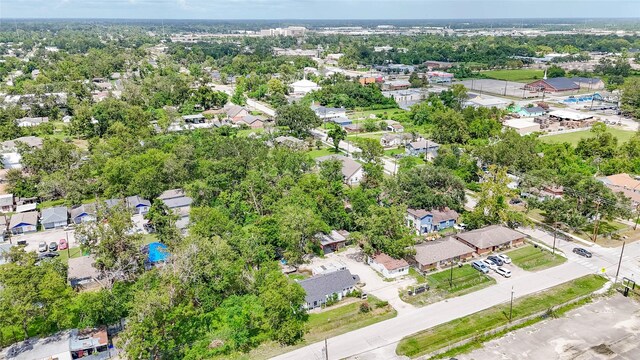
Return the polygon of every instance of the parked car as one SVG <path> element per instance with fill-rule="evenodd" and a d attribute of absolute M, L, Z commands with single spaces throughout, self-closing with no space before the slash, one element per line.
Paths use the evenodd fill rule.
<path fill-rule="evenodd" d="M 476 260 L 471 263 L 472 267 L 481 272 L 484 274 L 486 274 L 489 272 L 489 268 L 486 266 L 484 262 Z"/>
<path fill-rule="evenodd" d="M 38 251 L 41 252 L 46 252 L 48 250 L 48 246 L 47 246 L 46 242 L 40 242 L 38 246 Z"/>
<path fill-rule="evenodd" d="M 66 240 L 67 239 L 60 239 L 58 249 L 60 250 L 64 250 L 68 248 L 68 244 Z"/>
<path fill-rule="evenodd" d="M 56 242 L 54 241 L 49 244 L 49 251 L 56 251 L 58 250 L 58 246 Z"/>
<path fill-rule="evenodd" d="M 38 259 L 52 258 L 60 256 L 60 254 L 56 252 L 46 252 L 38 255 Z"/>
<path fill-rule="evenodd" d="M 583 256 L 587 258 L 591 258 L 592 257 L 592 253 L 583 248 L 575 248 L 574 247 L 573 252 L 581 256 Z"/>
<path fill-rule="evenodd" d="M 488 268 L 492 270 L 496 270 L 498 266 L 492 261 L 488 259 L 484 259 L 486 260 L 482 260 L 482 261 Z"/>
<path fill-rule="evenodd" d="M 511 271 L 502 267 L 498 267 L 496 270 L 496 273 L 501 275 L 506 278 L 510 278 L 511 276 Z"/>
<path fill-rule="evenodd" d="M 506 264 L 511 264 L 512 262 L 510 258 L 510 257 L 505 254 L 499 254 L 498 257 Z"/>
<path fill-rule="evenodd" d="M 502 266 L 504 263 L 504 262 L 500 257 L 492 255 L 487 258 L 490 260 L 498 266 Z"/>

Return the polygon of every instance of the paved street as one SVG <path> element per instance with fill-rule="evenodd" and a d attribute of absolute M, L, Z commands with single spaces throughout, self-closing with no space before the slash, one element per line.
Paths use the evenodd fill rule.
<path fill-rule="evenodd" d="M 328 339 L 329 359 L 351 358 L 356 359 L 395 359 L 395 345 L 405 336 L 447 322 L 508 301 L 513 287 L 516 298 L 538 292 L 588 274 L 598 273 L 605 267 L 607 277 L 614 278 L 620 249 L 612 249 L 593 246 L 588 249 L 594 253 L 594 258 L 588 259 L 580 258 L 570 251 L 575 246 L 571 241 L 558 244 L 570 260 L 559 266 L 538 272 L 530 272 L 502 281 L 495 285 L 464 296 L 458 297 L 399 314 L 398 317 L 375 324 L 352 332 Z M 632 243 L 626 249 L 620 276 L 632 276 L 634 270 L 637 278 L 640 255 L 640 243 Z M 323 343 L 316 343 L 275 358 L 277 359 L 323 359 Z M 549 234 L 536 234 L 546 243 L 552 238 Z"/>
<path fill-rule="evenodd" d="M 572 311 L 558 319 L 552 319 L 515 331 L 495 340 L 486 343 L 483 348 L 456 357 L 461 360 L 497 360 L 520 359 L 540 360 L 555 359 L 611 359 L 626 360 L 637 359 L 640 352 L 640 303 L 619 295 L 610 298 L 602 299 Z"/>

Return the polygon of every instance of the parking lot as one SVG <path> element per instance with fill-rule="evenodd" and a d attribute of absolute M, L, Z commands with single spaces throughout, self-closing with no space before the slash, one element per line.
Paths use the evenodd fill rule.
<path fill-rule="evenodd" d="M 640 303 L 620 295 L 616 295 L 610 298 L 603 299 L 569 312 L 559 319 L 548 320 L 510 333 L 503 337 L 486 343 L 483 348 L 464 355 L 456 356 L 461 360 L 495 360 L 518 359 L 543 360 L 554 359 L 607 359 L 626 360 L 637 359 L 640 352 Z"/>

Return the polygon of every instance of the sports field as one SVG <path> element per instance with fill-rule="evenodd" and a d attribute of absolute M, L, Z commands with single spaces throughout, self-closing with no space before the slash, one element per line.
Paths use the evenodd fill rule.
<path fill-rule="evenodd" d="M 481 73 L 488 77 L 493 79 L 527 83 L 544 77 L 544 70 L 528 69 L 515 69 L 513 70 L 494 70 L 483 72 Z"/>

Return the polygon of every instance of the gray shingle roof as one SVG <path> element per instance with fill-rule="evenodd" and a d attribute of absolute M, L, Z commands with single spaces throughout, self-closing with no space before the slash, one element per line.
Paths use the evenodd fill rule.
<path fill-rule="evenodd" d="M 41 224 L 50 223 L 55 223 L 65 221 L 67 221 L 68 217 L 68 211 L 67 207 L 61 206 L 56 207 L 48 208 L 42 210 L 41 219 Z"/>
<path fill-rule="evenodd" d="M 190 206 L 193 201 L 190 197 L 183 196 L 181 197 L 166 199 L 162 200 L 169 209 L 180 208 Z"/>
<path fill-rule="evenodd" d="M 315 161 L 322 162 L 329 160 L 338 160 L 342 162 L 342 172 L 344 177 L 348 179 L 356 173 L 362 166 L 361 164 L 350 158 L 340 155 L 328 155 L 326 156 L 318 157 Z"/>
<path fill-rule="evenodd" d="M 457 220 L 459 218 L 459 214 L 454 210 L 453 210 L 446 207 L 441 210 L 439 209 L 428 210 L 420 209 L 407 209 L 407 213 L 419 219 L 421 219 L 427 216 L 432 216 L 434 225 L 443 221 L 453 220 Z"/>
<path fill-rule="evenodd" d="M 459 238 L 480 249 L 485 249 L 490 247 L 502 245 L 518 239 L 524 238 L 526 236 L 519 232 L 500 225 L 493 225 L 479 229 L 455 235 Z"/>
<path fill-rule="evenodd" d="M 460 256 L 473 253 L 474 249 L 465 244 L 450 237 L 446 237 L 446 238 L 428 242 L 415 246 L 416 253 L 413 258 L 421 265 L 428 265 L 436 263 L 440 261 L 451 259 Z"/>
<path fill-rule="evenodd" d="M 91 215 L 96 215 L 96 210 L 95 203 L 92 203 L 88 204 L 84 204 L 72 209 L 71 208 L 70 215 L 73 220 L 74 219 L 84 213 Z"/>
<path fill-rule="evenodd" d="M 167 190 L 163 192 L 160 196 L 158 196 L 159 199 L 163 200 L 181 197 L 185 196 L 185 193 L 183 189 L 170 189 L 172 190 Z"/>
<path fill-rule="evenodd" d="M 137 195 L 133 196 L 130 196 L 126 198 L 126 203 L 129 208 L 135 208 L 139 206 L 151 206 L 151 204 L 149 200 L 144 199 Z"/>
<path fill-rule="evenodd" d="M 38 218 L 38 211 L 30 211 L 32 212 L 19 213 L 15 214 L 11 217 L 10 222 L 9 228 L 12 229 L 20 224 L 36 225 Z"/>
<path fill-rule="evenodd" d="M 359 277 L 356 275 L 352 275 L 348 269 L 345 269 L 323 274 L 299 281 L 299 283 L 306 292 L 305 302 L 313 304 L 316 301 L 324 301 L 328 295 L 335 293 L 341 292 L 345 289 L 352 287 L 359 281 Z"/>

